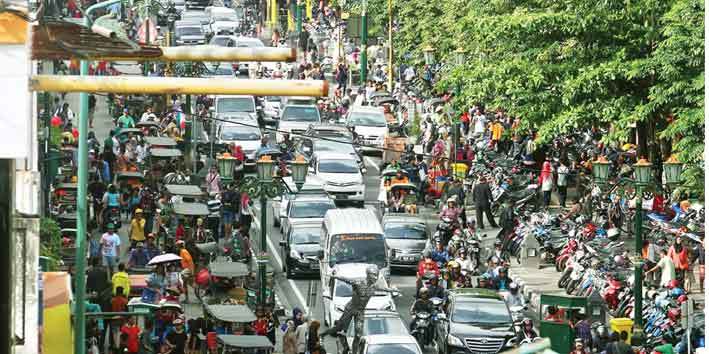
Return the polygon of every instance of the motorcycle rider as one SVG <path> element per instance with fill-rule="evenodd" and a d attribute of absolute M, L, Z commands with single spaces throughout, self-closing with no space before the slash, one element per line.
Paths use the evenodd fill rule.
<path fill-rule="evenodd" d="M 417 288 L 421 288 L 423 278 L 428 274 L 426 273 L 431 273 L 437 279 L 440 275 L 440 270 L 437 263 L 431 258 L 431 251 L 426 249 L 423 253 L 423 259 L 419 263 L 417 273 L 417 280 L 416 282 Z"/>
<path fill-rule="evenodd" d="M 444 246 L 444 244 L 440 241 L 438 241 L 435 248 L 432 253 L 432 259 L 437 263 L 442 265 L 447 263 L 450 259 L 451 258 L 447 250 Z"/>
<path fill-rule="evenodd" d="M 410 324 L 410 331 L 414 330 L 416 319 L 415 315 L 418 313 L 423 312 L 431 314 L 435 308 L 429 298 L 428 289 L 425 287 L 421 287 L 419 291 L 418 297 L 412 305 L 410 313 L 413 317 L 412 321 Z"/>
<path fill-rule="evenodd" d="M 458 249 L 457 254 L 458 255 L 455 259 L 456 262 L 460 265 L 461 271 L 467 272 L 471 272 L 474 270 L 473 267 L 473 262 L 469 259 L 468 259 L 465 248 L 462 247 Z"/>
<path fill-rule="evenodd" d="M 521 330 L 517 333 L 518 339 L 518 343 L 526 339 L 532 340 L 538 337 L 538 333 L 534 330 L 532 320 L 528 318 L 526 318 L 522 321 Z"/>
<path fill-rule="evenodd" d="M 438 298 L 445 299 L 446 295 L 445 294 L 445 289 L 441 286 L 439 284 L 439 278 L 435 277 L 430 280 L 430 283 L 428 287 L 428 294 L 430 298 Z"/>
<path fill-rule="evenodd" d="M 507 274 L 507 267 L 503 267 L 498 270 L 498 275 L 493 281 L 493 288 L 499 291 L 508 291 L 510 288 L 510 286 L 513 282 L 511 278 Z"/>
<path fill-rule="evenodd" d="M 497 257 L 497 259 L 502 261 L 503 263 L 507 263 L 507 265 L 510 261 L 509 253 L 502 249 L 503 244 L 501 240 L 496 240 L 494 244 L 494 249 L 491 256 L 489 258 L 490 261 L 493 257 Z"/>
<path fill-rule="evenodd" d="M 462 211 L 462 209 L 457 206 L 457 196 L 452 196 L 447 199 L 447 204 L 442 209 L 440 214 L 440 218 L 442 219 L 447 217 L 451 220 L 453 224 L 458 225 L 458 219 Z"/>
<path fill-rule="evenodd" d="M 509 291 L 504 295 L 504 299 L 507 304 L 509 308 L 516 307 L 525 307 L 526 303 L 523 295 L 519 290 L 519 286 L 514 282 L 509 285 Z"/>
<path fill-rule="evenodd" d="M 488 274 L 483 274 L 477 278 L 477 288 L 487 289 L 491 288 L 490 287 L 489 277 Z"/>

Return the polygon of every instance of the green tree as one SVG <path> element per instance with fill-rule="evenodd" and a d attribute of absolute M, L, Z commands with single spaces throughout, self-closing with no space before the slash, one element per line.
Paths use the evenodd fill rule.
<path fill-rule="evenodd" d="M 47 271 L 53 271 L 57 270 L 58 264 L 61 258 L 61 231 L 59 226 L 56 221 L 50 218 L 42 218 L 40 221 L 40 255 L 49 258 L 48 267 Z"/>

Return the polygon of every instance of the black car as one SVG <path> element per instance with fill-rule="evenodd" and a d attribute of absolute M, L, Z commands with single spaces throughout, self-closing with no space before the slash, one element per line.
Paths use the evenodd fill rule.
<path fill-rule="evenodd" d="M 436 330 L 436 344 L 441 354 L 449 354 L 497 353 L 510 349 L 516 345 L 516 336 L 512 317 L 504 300 L 494 290 L 473 288 L 462 288 L 450 291 L 444 316 L 440 316 Z"/>
<path fill-rule="evenodd" d="M 319 274 L 319 264 L 318 253 L 321 249 L 320 242 L 320 235 L 321 223 L 317 222 L 306 221 L 292 224 L 284 240 L 280 241 L 281 251 L 284 261 L 283 270 L 288 278 L 297 274 L 304 275 L 308 275 Z"/>
<path fill-rule="evenodd" d="M 382 220 L 386 241 L 389 251 L 390 264 L 392 268 L 409 269 L 415 270 L 420 260 L 428 238 L 428 233 L 425 220 L 419 216 L 410 214 L 390 213 L 386 213 Z"/>

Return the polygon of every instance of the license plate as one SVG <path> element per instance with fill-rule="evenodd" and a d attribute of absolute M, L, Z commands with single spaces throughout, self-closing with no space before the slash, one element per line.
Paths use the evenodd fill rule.
<path fill-rule="evenodd" d="M 337 196 L 336 194 L 336 199 L 347 199 L 347 195 L 339 194 Z"/>
<path fill-rule="evenodd" d="M 310 269 L 313 270 L 315 270 L 319 268 L 319 267 L 318 263 L 311 263 L 310 265 Z"/>

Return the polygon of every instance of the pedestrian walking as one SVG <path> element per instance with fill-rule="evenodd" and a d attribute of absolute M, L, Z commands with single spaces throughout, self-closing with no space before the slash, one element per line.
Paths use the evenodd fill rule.
<path fill-rule="evenodd" d="M 118 271 L 113 274 L 111 279 L 113 290 L 114 295 L 116 295 L 118 291 L 118 288 L 121 288 L 124 294 L 127 296 L 130 294 L 131 289 L 131 285 L 130 278 L 127 272 L 126 273 L 126 268 L 124 263 L 118 263 Z"/>
<path fill-rule="evenodd" d="M 94 94 L 89 94 L 88 101 L 89 117 L 89 127 L 93 129 L 93 124 L 96 106 L 96 98 Z"/>
<path fill-rule="evenodd" d="M 320 322 L 314 319 L 310 324 L 308 332 L 307 350 L 311 354 L 325 354 L 321 344 L 319 333 L 320 326 Z"/>
<path fill-rule="evenodd" d="M 143 217 L 143 209 L 137 208 L 134 213 L 134 216 L 131 221 L 129 234 L 131 243 L 131 249 L 135 248 L 136 244 L 139 242 L 144 242 L 146 238 L 145 235 L 145 227 L 146 221 Z"/>
<path fill-rule="evenodd" d="M 667 286 L 670 281 L 675 280 L 675 266 L 672 260 L 668 255 L 667 251 L 663 249 L 660 249 L 660 259 L 657 264 L 646 272 L 645 275 L 652 273 L 658 270 L 661 270 L 660 285 L 663 286 Z"/>
<path fill-rule="evenodd" d="M 552 169 L 551 162 L 548 160 L 544 162 L 541 173 L 539 177 L 538 182 L 541 187 L 541 189 L 543 200 L 543 204 L 544 208 L 548 208 L 551 201 L 551 194 L 553 186 Z"/>
<path fill-rule="evenodd" d="M 115 225 L 110 222 L 107 226 L 107 231 L 102 235 L 101 239 L 103 262 L 104 266 L 106 266 L 111 274 L 113 274 L 113 270 L 116 262 L 117 257 L 120 255 L 120 247 L 121 241 L 119 235 L 115 231 Z"/>
<path fill-rule="evenodd" d="M 557 191 L 559 195 L 559 202 L 561 207 L 564 208 L 566 207 L 565 202 L 566 204 L 567 190 L 567 177 L 569 173 L 569 169 L 564 160 L 561 160 L 557 169 L 557 181 L 556 185 L 557 187 Z"/>
<path fill-rule="evenodd" d="M 483 212 L 486 214 L 488 221 L 493 228 L 497 228 L 498 227 L 494 220 L 491 210 L 492 197 L 492 193 L 488 184 L 484 177 L 480 177 L 473 190 L 473 198 L 475 203 L 477 224 L 481 229 L 485 229 L 483 218 Z"/>
<path fill-rule="evenodd" d="M 283 354 L 298 354 L 297 349 L 296 327 L 293 320 L 288 320 L 286 324 L 286 328 L 285 332 L 283 336 L 282 351 Z"/>
<path fill-rule="evenodd" d="M 297 354 L 304 354 L 307 352 L 308 336 L 309 329 L 310 323 L 309 319 L 305 316 L 303 316 L 303 322 L 301 325 L 297 326 L 295 332 Z"/>
<path fill-rule="evenodd" d="M 688 248 L 683 245 L 681 236 L 676 236 L 675 241 L 669 249 L 667 255 L 671 258 L 674 265 L 676 278 L 680 283 L 684 289 L 689 289 L 684 282 L 689 268 L 689 259 Z"/>

